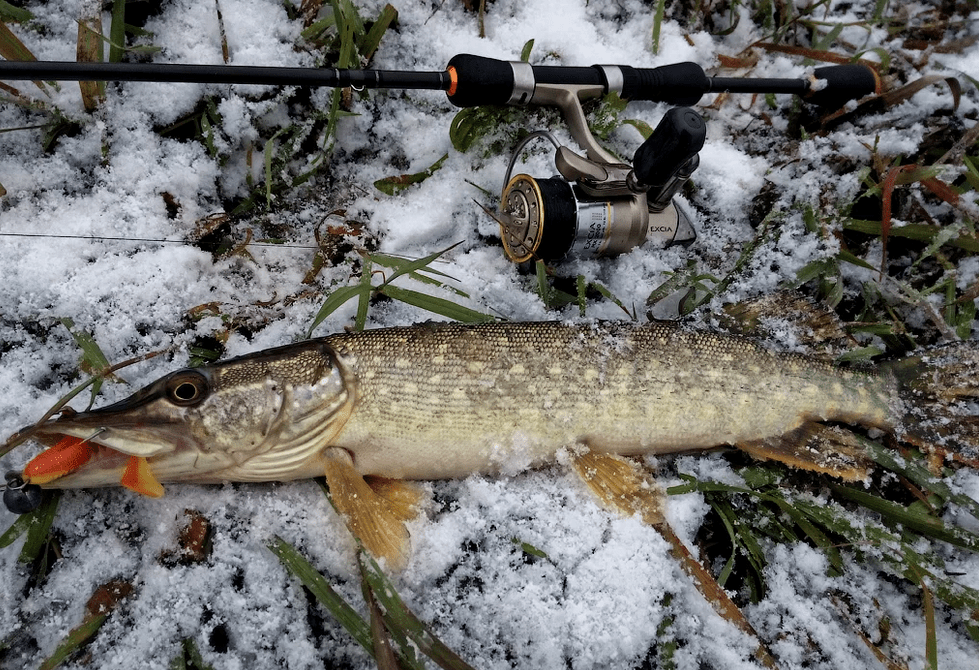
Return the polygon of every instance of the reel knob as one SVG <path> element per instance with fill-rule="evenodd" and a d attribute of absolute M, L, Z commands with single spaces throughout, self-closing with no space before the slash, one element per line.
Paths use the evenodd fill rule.
<path fill-rule="evenodd" d="M 634 153 L 634 169 L 631 176 L 636 188 L 646 190 L 651 211 L 662 211 L 700 163 L 698 153 L 703 147 L 706 136 L 706 126 L 704 120 L 695 110 L 685 107 L 675 107 L 670 109 L 647 140 Z"/>

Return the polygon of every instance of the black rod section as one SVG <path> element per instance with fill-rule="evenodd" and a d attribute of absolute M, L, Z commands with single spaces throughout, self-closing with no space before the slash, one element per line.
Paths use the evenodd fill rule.
<path fill-rule="evenodd" d="M 35 61 L 0 61 L 0 80 L 119 81 L 135 81 L 191 83 L 246 84 L 381 88 L 448 90 L 451 82 L 447 72 L 420 72 L 373 70 L 348 70 L 332 68 L 316 68 L 178 64 Z"/>

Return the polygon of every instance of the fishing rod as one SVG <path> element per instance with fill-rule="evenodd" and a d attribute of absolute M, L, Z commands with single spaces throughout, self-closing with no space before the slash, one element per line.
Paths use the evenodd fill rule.
<path fill-rule="evenodd" d="M 697 236 L 688 216 L 675 196 L 699 165 L 699 152 L 706 138 L 706 126 L 700 115 L 690 107 L 708 93 L 794 94 L 816 105 L 831 108 L 879 91 L 880 82 L 874 70 L 859 63 L 818 68 L 805 78 L 741 78 L 708 76 L 700 65 L 688 62 L 646 69 L 623 65 L 545 66 L 460 53 L 452 58 L 444 71 L 413 71 L 177 64 L 28 61 L 0 61 L 0 80 L 124 81 L 348 87 L 359 89 L 443 90 L 451 103 L 461 108 L 485 105 L 546 105 L 560 108 L 573 138 L 585 152 L 584 157 L 562 144 L 548 131 L 531 132 L 513 151 L 496 217 L 506 254 L 512 261 L 555 260 L 568 256 L 595 257 L 620 254 L 651 239 L 661 246 L 692 243 Z M 631 166 L 602 148 L 589 131 L 581 101 L 613 93 L 628 101 L 652 101 L 675 105 L 636 152 Z M 537 179 L 523 173 L 510 177 L 519 155 L 528 142 L 544 137 L 555 146 L 555 166 L 560 176 Z"/>
<path fill-rule="evenodd" d="M 51 61 L 0 61 L 0 80 L 123 81 L 234 84 L 251 84 L 431 90 L 446 91 L 451 102 L 461 107 L 495 104 L 532 104 L 535 83 L 564 85 L 603 86 L 606 94 L 614 91 L 626 100 L 644 100 L 683 105 L 695 104 L 704 94 L 725 92 L 811 95 L 817 104 L 855 99 L 873 92 L 878 85 L 874 71 L 865 65 L 853 64 L 817 68 L 809 78 L 751 78 L 709 77 L 698 64 L 689 62 L 650 68 L 598 64 L 590 67 L 540 66 L 460 53 L 451 59 L 445 71 L 353 70 L 349 69 L 251 66 Z"/>

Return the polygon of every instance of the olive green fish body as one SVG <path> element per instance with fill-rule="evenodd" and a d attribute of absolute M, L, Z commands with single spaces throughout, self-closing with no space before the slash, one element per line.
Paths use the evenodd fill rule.
<path fill-rule="evenodd" d="M 554 459 L 561 449 L 581 446 L 619 454 L 666 453 L 756 441 L 788 433 L 807 422 L 829 420 L 892 428 L 900 414 L 894 383 L 888 376 L 842 369 L 799 355 L 772 352 L 747 339 L 689 331 L 671 324 L 585 323 L 428 324 L 334 335 L 169 375 L 124 401 L 96 411 L 67 415 L 43 425 L 37 436 L 50 444 L 69 435 L 94 455 L 81 467 L 63 468 L 42 459 L 32 467 L 49 487 L 117 485 L 126 473 L 149 472 L 160 481 L 244 481 L 285 480 L 322 475 L 322 455 L 331 447 L 344 448 L 360 474 L 413 479 L 462 477 L 476 472 L 515 471 Z M 141 491 L 149 488 L 145 483 L 127 484 Z"/>

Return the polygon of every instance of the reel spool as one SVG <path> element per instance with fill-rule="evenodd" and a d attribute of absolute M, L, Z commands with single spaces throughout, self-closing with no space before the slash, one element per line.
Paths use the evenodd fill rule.
<path fill-rule="evenodd" d="M 589 199 L 578 187 L 559 177 L 538 180 L 526 174 L 520 174 L 510 179 L 503 192 L 501 208 L 508 217 L 507 224 L 501 226 L 501 235 L 507 257 L 520 264 L 533 258 L 549 260 L 562 258 L 570 254 L 579 257 L 595 257 L 616 255 L 627 251 L 643 243 L 647 237 L 648 217 L 634 198 L 600 201 Z M 675 236 L 676 224 L 659 227 L 671 238 Z"/>

